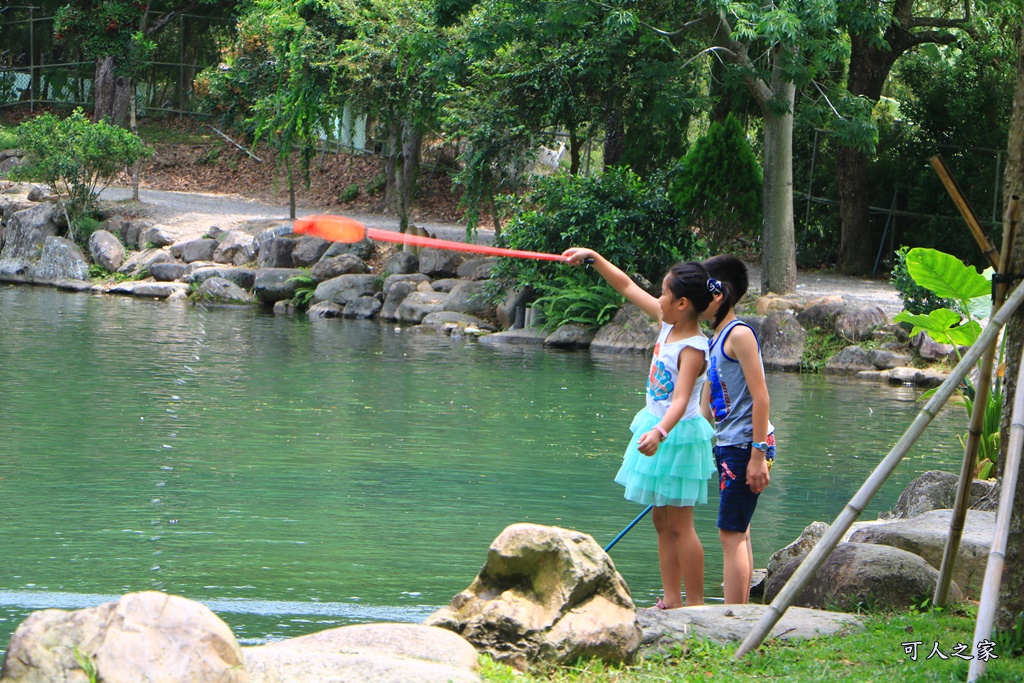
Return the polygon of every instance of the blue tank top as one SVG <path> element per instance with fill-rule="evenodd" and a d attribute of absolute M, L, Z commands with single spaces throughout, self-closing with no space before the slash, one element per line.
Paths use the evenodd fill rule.
<path fill-rule="evenodd" d="M 728 356 L 724 351 L 724 344 L 731 331 L 738 325 L 750 327 L 738 319 L 729 323 L 723 331 L 710 344 L 708 379 L 710 386 L 710 406 L 715 422 L 717 445 L 728 446 L 742 446 L 750 443 L 753 439 L 753 402 L 739 361 Z M 769 423 L 768 434 L 774 433 L 773 426 Z"/>

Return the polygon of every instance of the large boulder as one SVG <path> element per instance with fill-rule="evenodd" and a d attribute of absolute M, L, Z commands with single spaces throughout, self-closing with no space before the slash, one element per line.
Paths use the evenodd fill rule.
<path fill-rule="evenodd" d="M 324 257 L 312 267 L 310 273 L 315 282 L 322 282 L 345 274 L 365 274 L 370 272 L 368 265 L 355 254 L 342 254 L 334 257 Z"/>
<path fill-rule="evenodd" d="M 89 279 L 89 264 L 81 250 L 73 241 L 60 237 L 50 236 L 45 238 L 40 256 L 38 261 L 31 270 L 32 279 L 42 282 L 56 282 L 64 280 L 77 280 L 84 281 Z"/>
<path fill-rule="evenodd" d="M 901 519 L 883 523 L 863 526 L 850 536 L 851 542 L 876 544 L 894 547 L 913 553 L 928 562 L 933 568 L 940 569 L 952 519 L 952 509 L 936 509 L 909 519 Z M 989 554 L 991 550 L 995 525 L 995 513 L 968 509 L 952 577 L 968 596 L 977 597 L 985 574 Z"/>
<path fill-rule="evenodd" d="M 384 262 L 384 271 L 393 274 L 409 274 L 418 273 L 419 265 L 419 259 L 414 253 L 401 251 L 393 254 L 387 257 Z"/>
<path fill-rule="evenodd" d="M 284 300 L 293 299 L 299 287 L 299 282 L 293 279 L 306 274 L 301 269 L 277 268 L 271 269 L 257 269 L 253 289 L 254 294 L 264 303 L 274 303 Z"/>
<path fill-rule="evenodd" d="M 344 307 L 342 315 L 346 318 L 361 319 L 368 319 L 372 318 L 378 314 L 382 308 L 382 304 L 376 297 L 364 296 L 349 301 Z"/>
<path fill-rule="evenodd" d="M 227 280 L 246 290 L 254 290 L 258 269 L 229 267 L 213 265 L 197 267 L 189 271 L 187 268 L 184 276 L 192 284 L 199 284 L 212 277 L 219 277 Z M 303 273 L 299 269 L 288 269 L 280 269 L 292 274 L 289 277 Z"/>
<path fill-rule="evenodd" d="M 217 681 L 225 683 L 247 683 L 250 679 L 243 666 L 242 652 L 229 627 L 205 606 L 183 598 L 156 592 L 126 594 L 117 601 L 73 612 L 51 609 L 33 613 L 16 630 L 10 641 L 0 677 L 6 683 L 47 683 L 55 681 L 88 681 L 78 658 L 88 659 L 96 673 L 95 679 L 108 683 L 176 683 L 180 681 Z"/>
<path fill-rule="evenodd" d="M 959 476 L 953 473 L 934 470 L 924 473 L 911 481 L 901 494 L 892 510 L 879 517 L 888 518 L 912 518 L 935 509 L 948 509 L 954 506 Z M 999 488 L 992 482 L 981 480 L 973 480 L 968 499 L 968 504 L 971 509 L 995 511 L 998 507 Z"/>
<path fill-rule="evenodd" d="M 658 328 L 644 312 L 632 303 L 627 303 L 620 308 L 611 322 L 600 329 L 595 336 L 590 347 L 592 351 L 616 353 L 634 353 L 647 354 L 652 350 L 657 340 Z"/>
<path fill-rule="evenodd" d="M 836 319 L 835 326 L 835 331 L 838 337 L 853 342 L 863 341 L 871 338 L 873 329 L 890 323 L 887 315 L 880 307 L 872 305 L 870 306 L 850 307 L 843 310 Z"/>
<path fill-rule="evenodd" d="M 461 264 L 457 271 L 457 276 L 462 279 L 477 280 L 488 280 L 491 276 L 498 263 L 498 258 L 476 258 L 465 261 Z"/>
<path fill-rule="evenodd" d="M 347 254 L 351 254 L 364 261 L 370 259 L 376 251 L 376 243 L 367 237 L 357 242 L 353 243 L 336 242 L 332 243 L 321 258 L 332 258 Z"/>
<path fill-rule="evenodd" d="M 796 314 L 796 318 L 804 329 L 834 329 L 835 321 L 841 312 L 845 308 L 845 304 L 841 296 L 826 296 L 809 302 L 805 308 Z"/>
<path fill-rule="evenodd" d="M 127 259 L 117 271 L 118 273 L 127 275 L 148 274 L 153 264 L 174 261 L 173 257 L 164 249 L 154 249 L 156 248 L 135 252 Z"/>
<path fill-rule="evenodd" d="M 256 299 L 252 294 L 226 279 L 218 277 L 212 277 L 205 280 L 197 289 L 195 295 L 196 299 L 205 303 L 219 305 L 250 305 L 256 303 Z"/>
<path fill-rule="evenodd" d="M 300 239 L 292 251 L 291 255 L 293 267 L 299 268 L 312 266 L 320 260 L 331 245 L 331 242 L 318 237 L 307 236 Z"/>
<path fill-rule="evenodd" d="M 256 265 L 260 268 L 289 268 L 293 267 L 292 253 L 298 244 L 296 240 L 285 237 L 269 237 L 260 244 L 259 252 Z"/>
<path fill-rule="evenodd" d="M 445 310 L 469 315 L 482 318 L 495 318 L 494 306 L 490 302 L 485 292 L 485 283 L 480 281 L 473 281 L 463 282 L 457 281 L 450 291 L 445 304 Z M 441 292 L 441 287 L 434 287 Z"/>
<path fill-rule="evenodd" d="M 643 631 L 643 643 L 640 649 L 644 655 L 669 655 L 683 640 L 706 639 L 721 643 L 741 642 L 762 619 L 771 607 L 757 604 L 711 604 L 678 609 L 664 610 L 653 608 L 640 609 L 638 619 Z M 841 635 L 863 629 L 863 624 L 850 614 L 791 606 L 780 618 L 770 634 L 771 639 L 797 641 L 832 635 Z"/>
<path fill-rule="evenodd" d="M 770 556 L 766 569 L 766 580 L 775 574 L 790 561 L 803 556 L 810 552 L 813 548 L 829 529 L 830 525 L 826 523 L 815 521 L 804 529 L 796 540 L 785 547 L 777 551 Z"/>
<path fill-rule="evenodd" d="M 459 265 L 463 262 L 462 256 L 455 251 L 427 248 L 421 250 L 419 256 L 419 272 L 433 279 L 456 277 Z"/>
<path fill-rule="evenodd" d="M 256 253 L 256 242 L 254 237 L 243 231 L 237 230 L 231 230 L 220 237 L 212 260 L 219 263 L 229 264 L 240 266 L 252 262 Z"/>
<path fill-rule="evenodd" d="M 855 375 L 860 372 L 870 370 L 875 370 L 875 366 L 868 351 L 859 346 L 853 345 L 845 348 L 827 361 L 823 369 L 824 374 L 843 375 Z"/>
<path fill-rule="evenodd" d="M 175 244 L 171 248 L 171 253 L 185 263 L 190 263 L 204 261 L 213 261 L 214 255 L 218 246 L 217 240 L 206 238 L 199 238 Z"/>
<path fill-rule="evenodd" d="M 41 253 L 45 238 L 62 234 L 66 225 L 59 208 L 54 203 L 46 202 L 12 213 L 3 230 L 3 247 L 0 258 L 7 259 L 37 259 Z"/>
<path fill-rule="evenodd" d="M 336 683 L 477 683 L 478 653 L 467 641 L 448 630 L 413 624 L 376 623 L 346 626 L 243 650 L 246 670 L 249 674 L 250 683 L 310 683 L 322 681 Z"/>
<path fill-rule="evenodd" d="M 565 529 L 528 524 L 516 524 L 506 528 L 491 545 L 483 568 L 470 586 L 454 598 L 450 605 L 433 614 L 425 623 L 453 630 L 496 659 L 520 668 L 536 663 L 572 663 L 581 658 L 597 657 L 607 661 L 630 661 L 640 645 L 641 633 L 634 606 L 627 587 L 608 556 L 590 536 Z"/>
<path fill-rule="evenodd" d="M 419 324 L 430 313 L 446 310 L 446 305 L 449 295 L 442 293 L 430 291 L 414 291 L 404 298 L 397 310 L 397 321 Z"/>
<path fill-rule="evenodd" d="M 806 333 L 791 310 L 771 312 L 762 323 L 760 334 L 761 351 L 765 368 L 777 370 L 792 371 L 799 370 L 806 342 Z"/>
<path fill-rule="evenodd" d="M 417 291 L 417 283 L 412 281 L 406 280 L 395 282 L 389 286 L 385 281 L 385 298 L 382 309 L 380 313 L 381 318 L 388 321 L 397 321 L 399 317 L 399 308 L 406 298 L 412 293 Z"/>
<path fill-rule="evenodd" d="M 324 281 L 317 285 L 313 299 L 314 303 L 322 301 L 331 301 L 343 307 L 353 300 L 361 297 L 372 296 L 380 290 L 379 278 L 371 274 L 346 274 Z"/>
<path fill-rule="evenodd" d="M 123 264 L 126 257 L 126 251 L 119 239 L 113 234 L 105 230 L 100 229 L 93 232 L 90 236 L 88 242 L 88 249 L 91 261 L 109 272 L 116 272 Z"/>
<path fill-rule="evenodd" d="M 549 347 L 565 349 L 577 349 L 588 348 L 594 339 L 594 334 L 588 327 L 580 325 L 570 324 L 561 326 L 544 339 L 544 345 Z"/>
<path fill-rule="evenodd" d="M 910 607 L 933 593 L 939 572 L 917 555 L 894 547 L 862 543 L 840 543 L 813 576 L 792 604 L 803 607 L 855 611 L 865 606 L 901 608 Z M 789 562 L 766 582 L 765 603 L 773 601 L 783 587 L 807 556 L 803 556 Z M 954 602 L 962 599 L 962 592 L 954 582 L 949 595 Z"/>

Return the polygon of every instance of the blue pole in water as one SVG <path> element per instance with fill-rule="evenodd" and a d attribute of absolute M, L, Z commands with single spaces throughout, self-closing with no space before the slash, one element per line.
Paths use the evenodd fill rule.
<path fill-rule="evenodd" d="M 647 507 L 621 532 L 603 549 L 607 552 L 650 511 L 654 507 L 653 504 Z"/>

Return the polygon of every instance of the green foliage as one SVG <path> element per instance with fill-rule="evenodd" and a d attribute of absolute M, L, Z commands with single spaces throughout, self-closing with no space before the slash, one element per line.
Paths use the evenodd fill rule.
<path fill-rule="evenodd" d="M 360 186 L 356 183 L 352 183 L 339 193 L 338 200 L 341 203 L 349 203 L 358 197 L 360 193 Z"/>
<path fill-rule="evenodd" d="M 14 149 L 18 143 L 17 135 L 15 131 L 4 128 L 0 128 L 0 150 Z"/>
<path fill-rule="evenodd" d="M 297 286 L 292 302 L 298 310 L 307 310 L 314 296 L 317 284 L 307 269 L 303 269 L 304 273 L 289 278 L 287 282 L 294 282 Z"/>
<path fill-rule="evenodd" d="M 61 120 L 49 113 L 25 121 L 17 127 L 18 144 L 28 152 L 29 165 L 14 170 L 11 174 L 13 178 L 47 183 L 55 193 L 62 197 L 69 222 L 69 233 L 72 239 L 81 239 L 81 219 L 92 214 L 98 194 L 125 168 L 152 153 L 138 137 L 125 130 L 102 121 L 92 124 L 79 107 L 69 116 Z"/>
<path fill-rule="evenodd" d="M 894 263 L 891 274 L 890 283 L 896 290 L 903 304 L 904 310 L 912 314 L 927 314 L 934 310 L 941 308 L 948 308 L 954 305 L 952 301 L 938 297 L 930 290 L 916 283 L 909 273 L 906 263 L 906 256 L 911 247 L 903 246 L 894 253 Z"/>
<path fill-rule="evenodd" d="M 954 256 L 930 249 L 916 248 L 906 252 L 905 261 L 907 272 L 917 285 L 940 297 L 953 301 L 953 308 L 937 308 L 924 315 L 902 311 L 893 321 L 912 324 L 911 336 L 923 331 L 940 343 L 952 344 L 959 357 L 959 347 L 974 345 L 981 331 L 979 320 L 987 317 L 991 287 L 989 270 L 989 277 L 964 264 Z M 985 407 L 975 466 L 975 477 L 986 478 L 993 472 L 998 455 L 1000 440 L 1000 424 L 1003 408 L 1003 391 L 1000 379 L 997 372 L 991 379 L 985 378 L 990 384 Z M 970 417 L 973 412 L 976 392 L 971 382 L 965 379 L 960 398 Z M 961 442 L 966 445 L 966 437 L 961 437 Z"/>
<path fill-rule="evenodd" d="M 681 227 L 682 213 L 664 195 L 662 184 L 658 180 L 646 181 L 627 169 L 615 168 L 597 177 L 554 176 L 537 178 L 528 192 L 510 202 L 511 219 L 502 234 L 504 244 L 511 248 L 559 254 L 570 246 L 585 246 L 593 248 L 628 273 L 637 273 L 649 282 L 660 283 L 667 269 L 676 262 L 699 258 L 703 253 L 701 243 L 692 232 Z M 551 263 L 522 259 L 502 259 L 494 275 L 519 286 L 531 286 L 544 292 L 546 287 L 557 288 L 556 279 L 565 273 Z M 574 269 L 571 276 L 584 286 L 593 287 L 601 278 L 585 269 Z"/>
<path fill-rule="evenodd" d="M 744 132 L 737 118 L 730 112 L 724 123 L 712 122 L 706 135 L 695 143 L 682 161 L 681 168 L 669 186 L 669 196 L 681 209 L 689 214 L 689 222 L 699 227 L 713 251 L 719 251 L 740 234 L 755 236 L 759 234 L 762 220 L 761 207 L 762 172 L 752 152 Z"/>
<path fill-rule="evenodd" d="M 800 372 L 805 373 L 820 373 L 829 359 L 837 354 L 850 344 L 849 342 L 838 337 L 833 330 L 827 330 L 816 328 L 808 329 L 803 353 L 800 364 Z"/>
<path fill-rule="evenodd" d="M 87 653 L 83 652 L 78 646 L 73 646 L 73 654 L 76 661 L 86 676 L 89 683 L 97 683 L 99 676 L 95 665 Z"/>
<path fill-rule="evenodd" d="M 724 644 L 700 638 L 681 639 L 663 655 L 648 656 L 628 665 L 603 663 L 598 659 L 581 660 L 571 665 L 534 669 L 523 673 L 481 655 L 479 672 L 485 683 L 687 683 L 695 680 L 710 683 L 756 683 L 785 680 L 822 683 L 844 683 L 898 680 L 902 683 L 930 683 L 966 680 L 969 662 L 949 655 L 959 643 L 971 643 L 976 619 L 977 606 L 962 604 L 943 611 L 867 611 L 857 618 L 864 626 L 839 634 L 807 639 L 769 639 L 759 648 L 737 661 L 735 655 L 738 643 Z M 1024 675 L 1024 659 L 1013 656 L 1013 649 L 996 635 L 995 658 L 988 662 L 984 682 L 989 683 L 1009 683 L 1021 680 Z M 919 642 L 916 661 L 905 649 L 902 643 Z M 928 655 L 935 643 L 948 659 Z"/>
<path fill-rule="evenodd" d="M 580 325 L 591 329 L 597 329 L 610 322 L 623 302 L 623 297 L 604 281 L 596 285 L 580 283 L 577 278 L 562 275 L 549 282 L 538 286 L 542 296 L 533 302 L 533 307 L 541 312 L 545 328 L 553 329 L 570 324 Z"/>
<path fill-rule="evenodd" d="M 965 265 L 957 257 L 932 249 L 916 248 L 906 252 L 905 261 L 907 272 L 916 284 L 932 292 L 936 297 L 952 300 L 956 309 L 946 308 L 933 309 L 927 315 L 915 314 L 904 310 L 893 319 L 897 322 L 905 322 L 913 325 L 911 337 L 923 331 L 938 342 L 959 346 L 973 344 L 980 333 L 981 325 L 971 317 L 984 318 L 991 289 L 990 279 L 973 268 Z"/>

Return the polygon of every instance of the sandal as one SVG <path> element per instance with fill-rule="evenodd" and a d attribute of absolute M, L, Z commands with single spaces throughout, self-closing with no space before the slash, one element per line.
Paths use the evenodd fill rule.
<path fill-rule="evenodd" d="M 658 609 L 663 610 L 668 609 L 667 607 L 661 598 L 659 598 L 656 603 L 655 607 Z"/>

